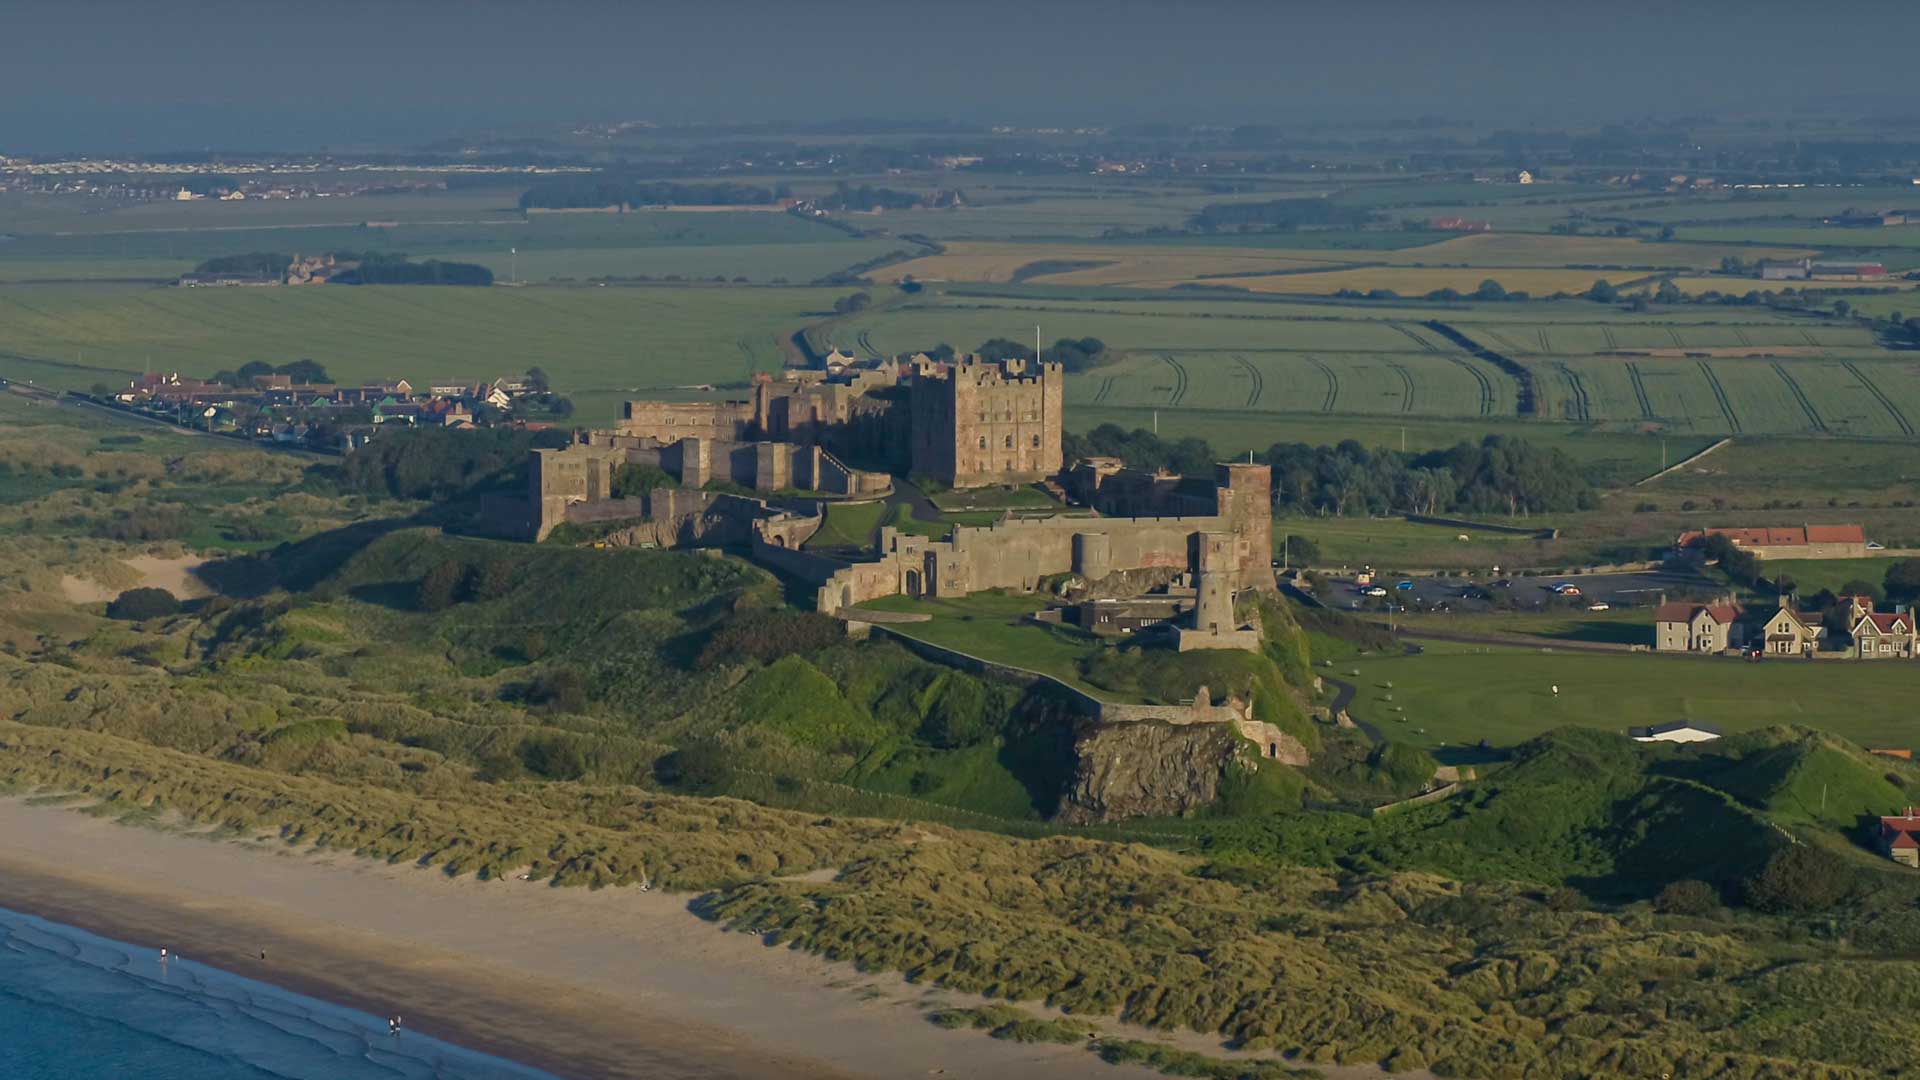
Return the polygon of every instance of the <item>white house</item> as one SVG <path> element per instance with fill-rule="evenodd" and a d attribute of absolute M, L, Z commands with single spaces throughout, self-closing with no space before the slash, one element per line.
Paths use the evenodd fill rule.
<path fill-rule="evenodd" d="M 1632 727 L 1628 729 L 1629 736 L 1638 742 L 1659 742 L 1688 743 L 1710 741 L 1721 737 L 1721 731 L 1708 725 L 1687 721 L 1677 721 L 1650 726 Z"/>

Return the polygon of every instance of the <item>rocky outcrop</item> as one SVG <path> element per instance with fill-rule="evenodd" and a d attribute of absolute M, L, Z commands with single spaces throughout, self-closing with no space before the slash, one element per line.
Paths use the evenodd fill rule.
<path fill-rule="evenodd" d="M 1090 724 L 1077 735 L 1074 748 L 1078 762 L 1056 818 L 1069 825 L 1106 822 L 1138 817 L 1183 815 L 1215 801 L 1223 775 L 1246 744 L 1230 724 L 1177 725 L 1155 722 Z"/>

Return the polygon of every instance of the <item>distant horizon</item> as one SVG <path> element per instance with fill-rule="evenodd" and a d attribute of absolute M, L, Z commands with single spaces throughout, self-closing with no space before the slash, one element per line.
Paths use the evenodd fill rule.
<path fill-rule="evenodd" d="M 1486 128 L 1575 126 L 1635 116 L 1833 110 L 1865 114 L 1906 109 L 1904 35 L 1808 34 L 1795 19 L 1768 19 L 1771 0 L 1741 4 L 1737 15 L 1624 0 L 1597 19 L 1588 8 L 1483 0 L 1472 13 L 1406 0 L 1344 4 L 1202 0 L 1172 8 L 1133 1 L 1060 0 L 1036 7 L 989 0 L 955 6 L 852 0 L 820 12 L 762 0 L 719 0 L 699 7 L 556 0 L 537 18 L 493 0 L 457 5 L 429 0 L 377 5 L 356 0 L 320 7 L 210 0 L 188 12 L 116 0 L 84 5 L 17 0 L 0 54 L 0 154 L 391 147 L 645 117 L 671 123 L 949 116 L 970 123 L 1114 126 L 1140 122 L 1243 124 L 1359 121 L 1433 113 Z M 1907 10 L 1887 1 L 1847 4 L 1859 26 Z"/>

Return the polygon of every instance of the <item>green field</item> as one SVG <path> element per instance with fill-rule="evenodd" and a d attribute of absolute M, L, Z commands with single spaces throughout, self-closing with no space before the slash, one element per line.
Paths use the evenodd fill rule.
<path fill-rule="evenodd" d="M 1378 726 L 1390 737 L 1433 748 L 1472 746 L 1484 739 L 1495 746 L 1509 746 L 1556 727 L 1575 724 L 1622 732 L 1626 727 L 1682 720 L 1705 722 L 1732 733 L 1788 723 L 1826 730 L 1867 746 L 1911 747 L 1920 742 L 1909 704 L 1916 674 L 1912 664 L 1786 661 L 1746 662 L 1733 659 L 1594 654 L 1497 648 L 1471 650 L 1456 648 L 1411 657 L 1340 662 L 1334 675 L 1357 685 L 1353 714 Z"/>
<path fill-rule="evenodd" d="M 841 294 L 827 290 L 669 287 L 472 289 L 417 287 L 180 289 L 127 286 L 35 286 L 0 289 L 0 375 L 81 390 L 100 380 L 113 385 L 151 369 L 205 375 L 255 359 L 279 362 L 305 357 L 320 361 L 337 380 L 490 377 L 541 365 L 576 403 L 582 422 L 610 423 L 624 397 L 698 383 L 745 381 L 753 371 L 779 369 L 785 337 Z"/>

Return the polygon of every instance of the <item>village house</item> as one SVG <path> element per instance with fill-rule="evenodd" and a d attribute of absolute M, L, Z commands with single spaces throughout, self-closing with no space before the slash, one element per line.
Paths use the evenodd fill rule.
<path fill-rule="evenodd" d="M 1766 654 L 1774 656 L 1812 656 L 1821 648 L 1827 638 L 1827 631 L 1821 612 L 1795 611 L 1783 596 L 1779 608 L 1761 626 L 1759 634 L 1760 646 Z"/>
<path fill-rule="evenodd" d="M 1920 808 L 1908 806 L 1901 815 L 1881 816 L 1877 833 L 1877 845 L 1884 855 L 1896 862 L 1909 867 L 1920 868 L 1920 839 L 1916 838 L 1920 831 Z"/>
<path fill-rule="evenodd" d="M 1729 598 L 1714 603 L 1672 602 L 1661 604 L 1656 613 L 1656 651 L 1683 652 L 1718 654 L 1744 645 L 1746 635 L 1742 621 L 1743 609 Z"/>
<path fill-rule="evenodd" d="M 1917 639 L 1914 614 L 1905 611 L 1879 612 L 1873 610 L 1871 599 L 1855 597 L 1850 605 L 1850 634 L 1852 638 L 1852 655 L 1859 659 L 1913 659 L 1916 655 Z"/>

